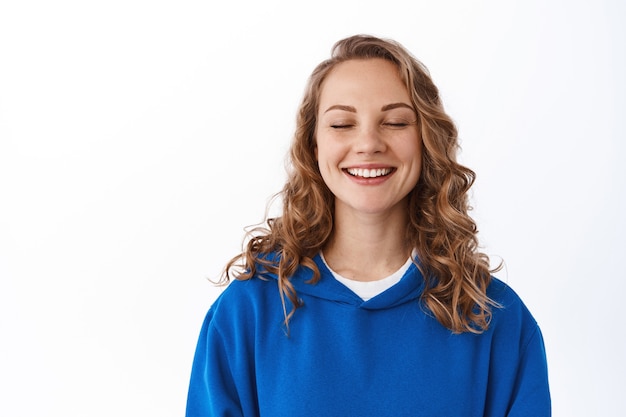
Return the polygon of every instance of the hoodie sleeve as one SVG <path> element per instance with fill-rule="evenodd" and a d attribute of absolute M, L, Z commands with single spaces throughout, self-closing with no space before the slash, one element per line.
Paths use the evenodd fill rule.
<path fill-rule="evenodd" d="M 520 360 L 510 407 L 507 417 L 525 417 L 529 416 L 538 417 L 551 417 L 551 403 L 548 380 L 547 364 L 544 343 L 539 327 L 535 327 L 534 333 L 522 353 Z"/>
<path fill-rule="evenodd" d="M 186 417 L 199 417 L 222 416 L 236 417 L 244 415 L 242 409 L 227 350 L 222 337 L 212 322 L 213 310 L 209 310 L 202 327 L 194 358 L 192 369 L 187 401 Z"/>

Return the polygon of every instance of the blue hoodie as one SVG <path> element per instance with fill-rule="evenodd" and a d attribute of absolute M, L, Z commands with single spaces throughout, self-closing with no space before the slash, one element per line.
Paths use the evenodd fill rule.
<path fill-rule="evenodd" d="M 296 311 L 290 323 L 290 335 L 286 335 L 283 323 L 284 315 L 275 275 L 232 282 L 210 308 L 201 331 L 193 365 L 187 405 L 187 417 L 204 416 L 266 416 L 270 417 L 319 416 L 411 416 L 446 417 L 477 416 L 542 417 L 551 415 L 546 360 L 542 337 L 536 322 L 520 299 L 506 284 L 494 278 L 488 289 L 488 295 L 503 307 L 494 309 L 490 328 L 482 334 L 463 333 L 453 334 L 428 313 L 420 299 L 424 283 L 423 276 L 413 264 L 397 284 L 366 302 L 334 278 L 318 254 L 315 260 L 322 276 L 315 286 L 306 282 L 313 275 L 309 269 L 300 268 L 291 280 L 304 306 Z"/>

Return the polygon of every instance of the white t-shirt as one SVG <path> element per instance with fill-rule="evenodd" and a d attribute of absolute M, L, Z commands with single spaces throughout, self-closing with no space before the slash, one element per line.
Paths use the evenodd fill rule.
<path fill-rule="evenodd" d="M 336 279 L 347 287 L 365 301 L 366 301 L 380 294 L 399 282 L 410 266 L 413 258 L 409 257 L 405 264 L 392 274 L 384 278 L 373 281 L 359 281 L 343 277 L 334 271 L 327 263 L 322 252 L 321 257 L 325 264 Z"/>

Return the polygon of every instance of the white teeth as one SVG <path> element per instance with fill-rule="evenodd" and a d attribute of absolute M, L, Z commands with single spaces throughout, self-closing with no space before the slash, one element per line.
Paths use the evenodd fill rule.
<path fill-rule="evenodd" d="M 350 175 L 366 178 L 373 178 L 388 175 L 392 170 L 391 168 L 373 169 L 362 169 L 348 168 L 347 170 Z"/>

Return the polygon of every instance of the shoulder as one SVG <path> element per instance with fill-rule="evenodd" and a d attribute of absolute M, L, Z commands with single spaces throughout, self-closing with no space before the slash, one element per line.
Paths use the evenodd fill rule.
<path fill-rule="evenodd" d="M 492 310 L 492 319 L 490 325 L 490 331 L 494 333 L 494 337 L 503 337 L 518 339 L 522 345 L 529 342 L 532 338 L 541 337 L 539 327 L 534 317 L 518 294 L 507 284 L 497 278 L 493 278 L 487 290 L 487 294 L 492 301 L 496 303 Z"/>
<path fill-rule="evenodd" d="M 492 277 L 491 281 L 487 290 L 487 295 L 494 301 L 503 306 L 514 307 L 518 307 L 523 305 L 523 302 L 520 296 L 515 292 L 513 288 L 506 283 L 496 277 Z"/>
<path fill-rule="evenodd" d="M 278 294 L 278 290 L 276 281 L 271 279 L 266 279 L 255 276 L 246 280 L 234 280 L 229 283 L 219 296 L 211 307 L 212 312 L 221 314 L 227 311 L 238 311 L 246 307 L 252 307 L 260 304 L 264 304 L 268 299 L 274 299 Z"/>
<path fill-rule="evenodd" d="M 531 315 L 522 299 L 514 289 L 506 283 L 496 277 L 492 277 L 491 281 L 487 290 L 487 296 L 493 301 L 499 305 L 501 310 L 508 311 L 511 313 L 515 313 L 523 315 Z"/>
<path fill-rule="evenodd" d="M 282 304 L 276 280 L 260 278 L 256 276 L 246 280 L 233 280 L 226 287 L 211 306 L 204 325 L 224 335 L 234 331 L 250 330 L 256 327 L 262 322 L 280 324 L 284 318 L 282 311 Z"/>

